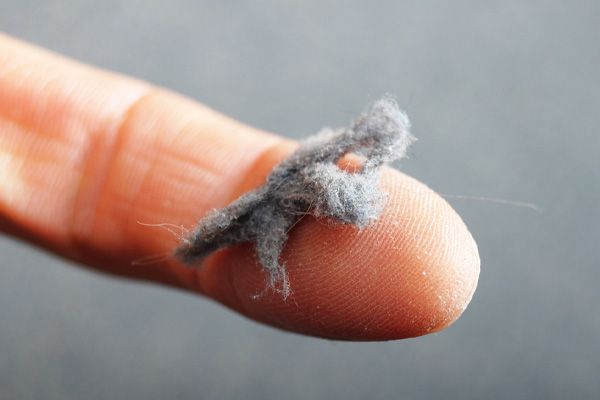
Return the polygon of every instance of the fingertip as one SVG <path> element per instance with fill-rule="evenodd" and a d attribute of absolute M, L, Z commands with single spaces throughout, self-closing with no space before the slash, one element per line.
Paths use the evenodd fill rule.
<path fill-rule="evenodd" d="M 209 294 L 236 310 L 254 319 L 289 331 L 333 339 L 350 340 L 388 340 L 419 336 L 445 329 L 460 316 L 473 296 L 479 274 L 479 257 L 476 244 L 463 222 L 445 200 L 421 183 L 395 170 L 385 168 L 380 187 L 389 194 L 384 212 L 371 226 L 362 229 L 307 217 L 300 221 L 291 232 L 282 255 L 293 293 L 286 299 L 274 291 L 255 298 L 267 286 L 267 279 L 249 245 L 243 245 L 221 253 L 210 259 L 202 272 Z"/>

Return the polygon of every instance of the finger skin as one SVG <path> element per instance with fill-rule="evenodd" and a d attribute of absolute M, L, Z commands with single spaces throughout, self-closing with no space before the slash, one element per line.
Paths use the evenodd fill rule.
<path fill-rule="evenodd" d="M 442 198 L 420 183 L 392 169 L 384 169 L 380 188 L 389 194 L 383 216 L 363 230 L 306 216 L 292 229 L 281 258 L 287 269 L 293 294 L 285 302 L 279 294 L 269 292 L 257 299 L 252 296 L 265 290 L 266 278 L 249 243 L 214 253 L 200 268 L 188 268 L 172 258 L 139 266 L 131 262 L 152 255 L 168 255 L 178 244 L 179 229 L 175 235 L 163 228 L 144 225 L 166 223 L 191 229 L 208 210 L 223 207 L 240 195 L 262 184 L 271 169 L 297 147 L 297 143 L 247 127 L 192 101 L 141 82 L 78 64 L 5 36 L 0 36 L 0 229 L 86 266 L 121 276 L 148 280 L 202 293 L 255 320 L 290 331 L 334 339 L 355 340 L 384 340 L 418 336 L 445 328 L 460 316 L 474 293 L 479 273 L 478 249 L 461 219 Z"/>

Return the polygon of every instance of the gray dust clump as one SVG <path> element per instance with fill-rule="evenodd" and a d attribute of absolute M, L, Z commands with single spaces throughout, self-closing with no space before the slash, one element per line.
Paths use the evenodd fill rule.
<path fill-rule="evenodd" d="M 196 264 L 215 251 L 242 242 L 253 242 L 260 262 L 269 277 L 267 288 L 281 293 L 285 299 L 291 293 L 285 267 L 278 261 L 290 229 L 306 214 L 363 228 L 380 215 L 386 196 L 377 189 L 381 165 L 405 157 L 408 146 L 415 140 L 410 131 L 410 124 L 406 114 L 399 109 L 395 100 L 386 97 L 373 103 L 369 109 L 349 127 L 333 130 L 327 128 L 304 142 L 301 147 L 273 169 L 267 178 L 265 185 L 243 195 L 223 209 L 213 211 L 199 221 L 199 225 L 175 251 L 175 256 L 187 265 Z M 350 151 L 364 157 L 361 168 L 351 173 L 340 168 L 337 163 Z"/>

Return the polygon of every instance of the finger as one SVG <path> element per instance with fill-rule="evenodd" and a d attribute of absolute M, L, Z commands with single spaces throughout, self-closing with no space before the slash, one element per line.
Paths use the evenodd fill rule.
<path fill-rule="evenodd" d="M 165 229 L 140 224 L 169 224 L 191 228 L 208 210 L 224 206 L 244 192 L 260 185 L 270 170 L 296 147 L 295 143 L 246 127 L 188 100 L 143 83 L 82 66 L 3 36 L 0 40 L 0 158 L 0 223 L 3 230 L 78 262 L 106 272 L 169 284 L 203 293 L 252 318 L 280 328 L 313 335 L 339 339 L 378 340 L 415 336 L 442 329 L 452 323 L 469 303 L 477 282 L 480 264 L 475 243 L 461 220 L 446 202 L 423 185 L 393 170 L 385 170 L 380 187 L 389 194 L 384 214 L 371 226 L 361 231 L 353 227 L 330 224 L 306 217 L 292 229 L 281 260 L 286 266 L 293 295 L 285 301 L 277 294 L 269 293 L 255 300 L 253 296 L 265 289 L 266 280 L 250 244 L 241 245 L 217 253 L 207 259 L 202 268 L 188 268 L 171 259 L 147 265 L 132 265 L 132 261 L 154 254 L 169 254 L 179 240 Z"/>

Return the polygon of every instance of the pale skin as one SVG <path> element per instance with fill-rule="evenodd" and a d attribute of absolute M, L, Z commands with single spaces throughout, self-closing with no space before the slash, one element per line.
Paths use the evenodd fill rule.
<path fill-rule="evenodd" d="M 243 125 L 193 101 L 146 83 L 84 65 L 0 34 L 0 231 L 88 267 L 117 276 L 159 283 L 207 296 L 254 320 L 297 333 L 342 340 L 386 340 L 417 336 L 443 329 L 459 318 L 476 289 L 480 263 L 476 245 L 461 219 L 442 198 L 421 183 L 393 169 L 384 169 L 380 188 L 389 194 L 383 216 L 362 231 L 350 226 L 328 224 L 308 216 L 293 227 L 282 254 L 293 293 L 285 302 L 277 292 L 254 298 L 265 287 L 266 277 L 250 245 L 243 244 L 215 253 L 196 268 L 187 267 L 169 256 L 179 241 L 168 229 L 144 225 L 166 223 L 191 229 L 211 209 L 223 207 L 241 195 L 263 184 L 268 172 L 298 146 L 296 142 Z M 134 263 L 153 255 L 166 255 L 151 263 Z"/>

